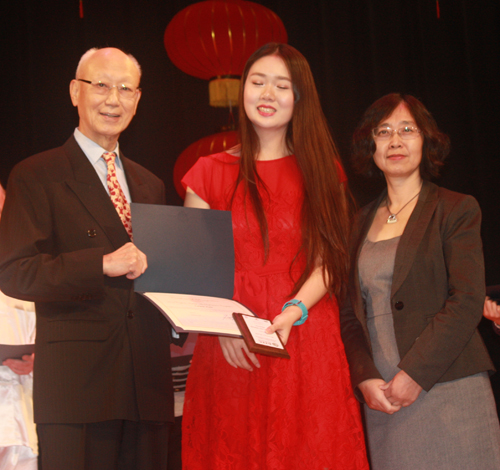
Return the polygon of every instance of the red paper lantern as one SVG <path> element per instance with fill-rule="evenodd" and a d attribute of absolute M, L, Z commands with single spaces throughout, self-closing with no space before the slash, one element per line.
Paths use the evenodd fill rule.
<path fill-rule="evenodd" d="M 206 156 L 211 154 L 225 151 L 235 146 L 238 142 L 237 131 L 226 131 L 205 137 L 192 144 L 183 151 L 178 158 L 175 164 L 173 172 L 174 185 L 178 194 L 184 199 L 185 195 L 185 191 L 181 183 L 182 179 L 187 172 L 196 162 L 200 156 Z"/>
<path fill-rule="evenodd" d="M 236 104 L 234 88 L 238 89 L 237 81 L 247 60 L 254 51 L 268 42 L 287 43 L 287 33 L 281 20 L 276 14 L 264 6 L 246 0 L 206 0 L 189 6 L 174 16 L 165 31 L 164 42 L 169 57 L 176 66 L 187 74 L 200 78 L 213 81 L 210 87 L 212 106 L 227 106 Z M 227 101 L 224 96 L 226 92 L 232 95 Z M 231 90 L 226 90 L 227 84 Z M 219 79 L 223 82 L 214 82 Z"/>

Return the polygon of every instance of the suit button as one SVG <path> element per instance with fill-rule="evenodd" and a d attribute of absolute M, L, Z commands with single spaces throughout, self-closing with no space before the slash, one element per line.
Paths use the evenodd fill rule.
<path fill-rule="evenodd" d="M 404 303 L 401 301 L 397 301 L 395 304 L 395 308 L 398 310 L 402 310 L 404 307 Z"/>
<path fill-rule="evenodd" d="M 89 229 L 87 233 L 88 233 L 88 237 L 92 237 L 90 238 L 96 237 L 97 233 L 95 229 Z"/>
<path fill-rule="evenodd" d="M 130 319 L 134 318 L 134 314 L 132 310 L 129 310 L 127 316 Z"/>

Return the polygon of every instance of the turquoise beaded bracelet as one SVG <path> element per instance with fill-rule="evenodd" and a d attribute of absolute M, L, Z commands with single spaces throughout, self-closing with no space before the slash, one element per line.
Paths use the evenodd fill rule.
<path fill-rule="evenodd" d="M 293 299 L 284 304 L 282 309 L 282 313 L 287 307 L 292 306 L 297 306 L 301 309 L 302 313 L 302 317 L 292 325 L 296 326 L 301 325 L 307 320 L 308 316 L 308 312 L 307 307 L 303 304 L 301 300 Z"/>

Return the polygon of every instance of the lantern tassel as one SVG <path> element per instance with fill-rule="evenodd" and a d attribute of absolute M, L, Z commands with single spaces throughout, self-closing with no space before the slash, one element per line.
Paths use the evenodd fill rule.
<path fill-rule="evenodd" d="M 229 76 L 216 77 L 210 80 L 209 85 L 209 94 L 210 106 L 215 107 L 225 107 L 237 105 L 238 101 L 238 98 L 240 82 L 239 77 L 237 78 L 229 75 Z"/>

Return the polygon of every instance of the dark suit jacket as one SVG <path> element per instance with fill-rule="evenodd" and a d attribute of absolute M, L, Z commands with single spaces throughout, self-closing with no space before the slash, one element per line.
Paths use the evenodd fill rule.
<path fill-rule="evenodd" d="M 485 295 L 485 288 L 482 246 L 480 235 L 480 210 L 475 198 L 442 189 L 429 182 L 424 182 L 417 204 L 400 239 L 396 255 L 391 294 L 391 304 L 397 345 L 401 360 L 398 367 L 406 372 L 428 392 L 435 383 L 449 381 L 494 368 L 476 327 L 481 319 Z M 382 378 L 373 361 L 364 305 L 359 282 L 358 261 L 360 251 L 379 205 L 386 196 L 386 191 L 379 198 L 360 211 L 354 238 L 348 297 L 341 308 L 341 329 L 354 387 L 368 378 Z"/>
<path fill-rule="evenodd" d="M 0 287 L 7 295 L 35 302 L 37 318 L 34 385 L 35 421 L 39 423 L 84 423 L 115 419 L 173 421 L 173 403 L 170 361 L 170 324 L 145 298 L 134 293 L 133 282 L 123 277 L 111 278 L 103 275 L 103 255 L 114 251 L 130 241 L 113 205 L 97 174 L 72 136 L 63 146 L 28 158 L 15 167 L 9 180 L 5 205 L 0 226 Z M 165 200 L 164 185 L 156 176 L 132 161 L 122 158 L 132 201 L 142 203 L 163 204 Z"/>

